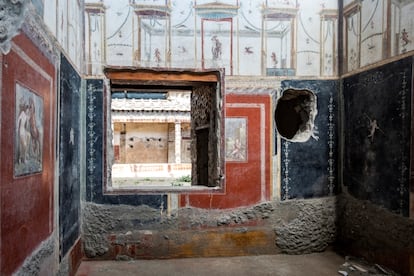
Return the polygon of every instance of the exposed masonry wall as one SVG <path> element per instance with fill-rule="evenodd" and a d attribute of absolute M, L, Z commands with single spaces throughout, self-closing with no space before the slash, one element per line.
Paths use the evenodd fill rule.
<path fill-rule="evenodd" d="M 325 199 L 302 200 L 294 202 L 295 205 L 288 207 L 294 207 L 295 210 L 294 217 L 290 222 L 282 222 L 275 224 L 276 238 L 276 244 L 281 248 L 284 253 L 295 254 L 300 254 L 323 251 L 332 243 L 333 243 L 336 237 L 336 229 L 335 225 L 336 215 L 336 207 L 335 200 L 331 198 Z"/>
<path fill-rule="evenodd" d="M 56 267 L 55 263 L 54 263 L 57 255 L 56 238 L 53 234 L 48 239 L 41 243 L 35 251 L 28 257 L 26 259 L 22 266 L 13 275 L 17 276 L 36 275 L 51 275 L 55 274 L 54 268 Z"/>
<path fill-rule="evenodd" d="M 316 95 L 309 90 L 286 89 L 277 101 L 275 116 L 276 125 L 279 133 L 286 139 L 295 142 L 305 142 L 311 138 L 314 131 L 315 123 L 315 118 L 318 112 Z"/>
<path fill-rule="evenodd" d="M 414 275 L 414 261 L 414 220 L 402 216 L 391 212 L 386 209 L 373 204 L 369 201 L 356 199 L 344 191 L 338 198 L 337 235 L 338 247 L 350 254 L 363 257 L 369 261 L 382 264 L 404 275 Z M 410 257 L 413 264 L 410 265 Z"/>
<path fill-rule="evenodd" d="M 107 255 L 110 250 L 111 242 L 115 239 L 117 244 L 124 245 L 133 238 L 135 244 L 139 238 L 141 244 L 145 245 L 149 235 L 156 231 L 158 236 L 163 234 L 165 239 L 179 238 L 179 235 L 167 236 L 167 233 L 206 229 L 231 229 L 236 227 L 239 231 L 248 232 L 258 225 L 264 229 L 273 229 L 276 238 L 273 245 L 277 251 L 292 254 L 298 254 L 321 251 L 334 242 L 336 230 L 335 226 L 336 208 L 336 199 L 332 197 L 304 200 L 294 200 L 282 202 L 268 202 L 251 207 L 226 210 L 209 210 L 190 208 L 182 208 L 169 216 L 161 210 L 151 208 L 147 206 L 140 206 L 136 207 L 123 205 L 100 205 L 89 203 L 83 203 L 83 239 L 86 256 L 92 258 Z"/>
<path fill-rule="evenodd" d="M 56 275 L 57 276 L 66 276 L 70 275 L 70 270 L 69 257 L 68 255 L 70 254 L 67 254 L 61 261 L 59 265 L 59 269 Z"/>

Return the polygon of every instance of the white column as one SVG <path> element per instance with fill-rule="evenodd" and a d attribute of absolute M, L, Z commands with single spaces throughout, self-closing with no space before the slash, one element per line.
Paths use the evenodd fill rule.
<path fill-rule="evenodd" d="M 180 164 L 181 162 L 181 123 L 179 122 L 175 122 L 175 163 Z"/>

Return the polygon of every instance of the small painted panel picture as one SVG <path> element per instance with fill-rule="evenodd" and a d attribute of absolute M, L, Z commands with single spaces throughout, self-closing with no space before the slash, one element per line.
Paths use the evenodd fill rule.
<path fill-rule="evenodd" d="M 15 123 L 14 138 L 14 176 L 21 176 L 36 173 L 42 171 L 43 134 L 43 99 L 39 96 L 27 88 L 16 83 Z"/>
<path fill-rule="evenodd" d="M 238 118 L 235 117 L 231 118 L 225 118 L 225 129 L 226 151 L 226 161 L 235 162 L 243 162 L 247 161 L 247 131 L 246 118 Z"/>

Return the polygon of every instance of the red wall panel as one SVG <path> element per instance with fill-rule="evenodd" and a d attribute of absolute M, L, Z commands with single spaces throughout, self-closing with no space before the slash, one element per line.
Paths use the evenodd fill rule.
<path fill-rule="evenodd" d="M 53 230 L 53 199 L 55 119 L 55 68 L 48 60 L 32 43 L 27 37 L 22 34 L 14 38 L 12 50 L 8 54 L 3 56 L 2 73 L 1 108 L 1 146 L 2 158 L 0 167 L 1 173 L 1 275 L 8 275 L 15 271 L 40 243 L 48 237 Z M 14 176 L 14 152 L 16 92 L 16 83 L 28 89 L 43 99 L 43 137 L 42 160 L 42 171 L 22 176 Z"/>
<path fill-rule="evenodd" d="M 272 135 L 271 121 L 270 120 L 271 99 L 269 95 L 241 95 L 231 94 L 226 96 L 226 118 L 230 118 L 234 117 L 247 119 L 247 160 L 244 162 L 232 162 L 226 161 L 226 180 L 224 193 L 218 194 L 214 192 L 205 194 L 181 194 L 180 206 L 189 206 L 203 208 L 216 208 L 221 209 L 248 206 L 261 202 L 266 201 L 270 199 L 271 190 L 271 149 L 270 142 Z"/>

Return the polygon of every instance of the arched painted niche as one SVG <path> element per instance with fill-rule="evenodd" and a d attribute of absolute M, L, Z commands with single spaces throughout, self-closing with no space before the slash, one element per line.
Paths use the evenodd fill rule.
<path fill-rule="evenodd" d="M 315 126 L 314 123 L 317 112 L 317 97 L 312 91 L 304 89 L 300 90 L 294 89 L 286 89 L 282 94 L 277 101 L 275 113 L 275 120 L 278 133 L 287 140 L 294 142 L 306 142 L 313 135 Z"/>

